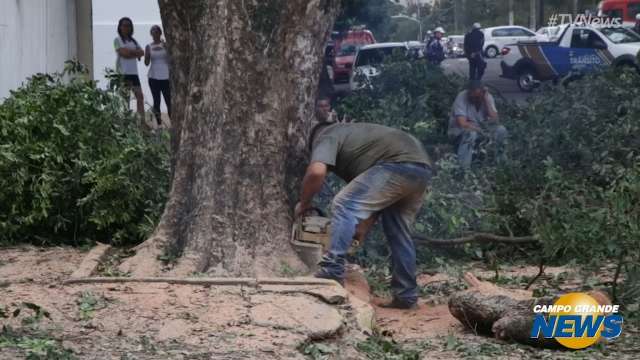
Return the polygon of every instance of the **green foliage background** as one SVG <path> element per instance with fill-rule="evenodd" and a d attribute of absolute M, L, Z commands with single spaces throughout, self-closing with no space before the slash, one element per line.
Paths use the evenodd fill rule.
<path fill-rule="evenodd" d="M 502 121 L 510 132 L 509 161 L 505 166 L 495 166 L 490 143 L 481 143 L 471 171 L 461 173 L 445 137 L 450 107 L 456 95 L 465 86 L 461 78 L 449 76 L 421 61 L 389 61 L 382 66 L 381 75 L 373 78 L 368 87 L 343 100 L 338 107 L 339 111 L 358 121 L 374 122 L 400 128 L 415 135 L 437 160 L 437 172 L 415 225 L 415 232 L 434 238 L 458 237 L 470 232 L 488 232 L 509 236 L 538 236 L 542 244 L 523 249 L 504 245 L 466 245 L 462 250 L 471 257 L 480 249 L 501 251 L 505 259 L 522 258 L 522 249 L 531 254 L 526 262 L 543 256 L 547 264 L 577 264 L 596 271 L 609 264 L 616 264 L 624 284 L 616 288 L 618 301 L 635 303 L 640 291 L 639 274 L 640 250 L 640 125 L 637 120 L 640 116 L 640 75 L 615 69 L 584 78 L 566 85 L 546 86 L 524 104 L 509 103 L 494 91 Z M 369 265 L 371 255 L 386 256 L 385 243 L 380 232 L 374 232 L 360 260 Z M 432 249 L 422 249 L 422 263 L 432 261 Z"/>
<path fill-rule="evenodd" d="M 117 244 L 137 243 L 152 230 L 164 204 L 168 185 L 168 135 L 163 133 L 149 134 L 143 132 L 134 115 L 128 110 L 126 102 L 116 91 L 105 91 L 97 88 L 95 82 L 87 79 L 80 64 L 68 62 L 65 72 L 61 74 L 33 76 L 0 105 L 0 243 L 32 242 L 46 245 L 66 243 L 79 244 L 86 240 L 94 240 Z"/>

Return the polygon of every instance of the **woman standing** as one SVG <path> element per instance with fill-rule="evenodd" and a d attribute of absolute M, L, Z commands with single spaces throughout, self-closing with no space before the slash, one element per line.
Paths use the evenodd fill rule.
<path fill-rule="evenodd" d="M 165 44 L 161 37 L 162 33 L 160 26 L 155 25 L 151 28 L 150 33 L 153 39 L 152 43 L 146 46 L 145 51 L 145 64 L 150 67 L 148 72 L 149 84 L 153 99 L 153 107 L 158 126 L 162 124 L 160 108 L 161 102 L 161 93 L 164 98 L 170 118 L 171 114 L 171 101 L 169 77 L 169 72 L 168 55 Z"/>
<path fill-rule="evenodd" d="M 143 95 L 139 78 L 138 73 L 137 63 L 144 54 L 144 52 L 137 42 L 133 37 L 134 29 L 131 19 L 127 17 L 124 17 L 119 20 L 117 29 L 118 35 L 114 41 L 114 47 L 117 55 L 116 68 L 118 72 L 124 76 L 125 83 L 135 94 L 137 106 L 137 112 L 143 121 L 144 119 L 144 104 Z"/>

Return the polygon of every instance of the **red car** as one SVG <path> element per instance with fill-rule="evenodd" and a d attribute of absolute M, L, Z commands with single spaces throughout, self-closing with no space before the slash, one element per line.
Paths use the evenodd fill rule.
<path fill-rule="evenodd" d="M 377 43 L 373 35 L 369 30 L 359 29 L 351 29 L 344 36 L 336 41 L 335 48 L 335 57 L 333 63 L 333 70 L 334 82 L 339 83 L 348 83 L 350 78 L 353 64 L 357 50 L 362 46 Z"/>

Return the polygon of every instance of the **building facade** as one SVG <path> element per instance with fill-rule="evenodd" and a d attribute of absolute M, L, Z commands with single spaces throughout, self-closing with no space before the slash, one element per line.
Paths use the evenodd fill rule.
<path fill-rule="evenodd" d="M 91 67 L 93 63 L 92 51 L 91 0 L 0 0 L 0 100 L 9 95 L 9 91 L 18 87 L 30 76 L 36 73 L 48 73 L 61 71 L 66 60 L 76 58 Z"/>

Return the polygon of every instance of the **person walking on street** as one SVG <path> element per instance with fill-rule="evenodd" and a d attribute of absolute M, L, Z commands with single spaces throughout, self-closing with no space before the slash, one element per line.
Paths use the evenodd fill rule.
<path fill-rule="evenodd" d="M 138 73 L 137 63 L 145 54 L 141 47 L 133 37 L 134 29 L 131 18 L 124 17 L 119 20 L 117 28 L 118 37 L 114 38 L 114 48 L 117 56 L 116 63 L 116 71 L 123 75 L 125 84 L 135 95 L 137 107 L 137 113 L 144 122 L 144 100 Z"/>
<path fill-rule="evenodd" d="M 451 142 L 455 146 L 459 163 L 462 168 L 470 168 L 476 141 L 483 136 L 492 137 L 496 145 L 496 161 L 501 164 L 505 159 L 505 146 L 508 133 L 504 126 L 500 125 L 494 98 L 487 90 L 480 80 L 470 80 L 466 90 L 460 92 L 453 103 L 450 121 L 449 120 L 448 136 Z"/>
<path fill-rule="evenodd" d="M 329 251 L 325 254 L 315 275 L 319 278 L 333 279 L 343 284 L 345 276 L 346 255 L 352 243 L 358 225 L 373 220 L 380 215 L 384 232 L 391 249 L 392 290 L 393 300 L 384 307 L 407 309 L 417 306 L 418 289 L 416 281 L 416 253 L 410 227 L 422 204 L 428 183 L 432 175 L 431 162 L 421 143 L 414 137 L 400 130 L 376 124 L 360 123 L 333 123 L 321 122 L 312 129 L 309 141 L 311 145 L 311 160 L 303 180 L 300 199 L 295 208 L 295 217 L 303 216 L 310 208 L 314 197 L 320 190 L 329 170 L 349 183 L 333 198 L 331 226 L 331 243 Z"/>
<path fill-rule="evenodd" d="M 469 80 L 481 80 L 484 74 L 485 69 L 487 65 L 483 58 L 483 51 L 485 39 L 479 23 L 474 23 L 471 31 L 464 35 L 464 51 L 469 63 Z"/>
<path fill-rule="evenodd" d="M 162 33 L 160 26 L 155 25 L 151 28 L 150 33 L 154 41 L 145 47 L 145 64 L 149 66 L 148 77 L 149 86 L 151 90 L 153 101 L 153 110 L 158 126 L 162 126 L 161 111 L 161 95 L 163 96 L 169 116 L 171 116 L 171 97 L 169 75 L 169 65 L 168 54 L 165 43 L 161 37 Z"/>
<path fill-rule="evenodd" d="M 437 27 L 434 31 L 434 36 L 432 40 L 427 44 L 427 49 L 426 53 L 427 59 L 431 64 L 439 65 L 445 58 L 445 49 L 442 38 L 445 32 L 442 27 Z"/>
<path fill-rule="evenodd" d="M 635 17 L 635 23 L 633 29 L 636 33 L 640 34 L 640 13 L 637 13 Z"/>

